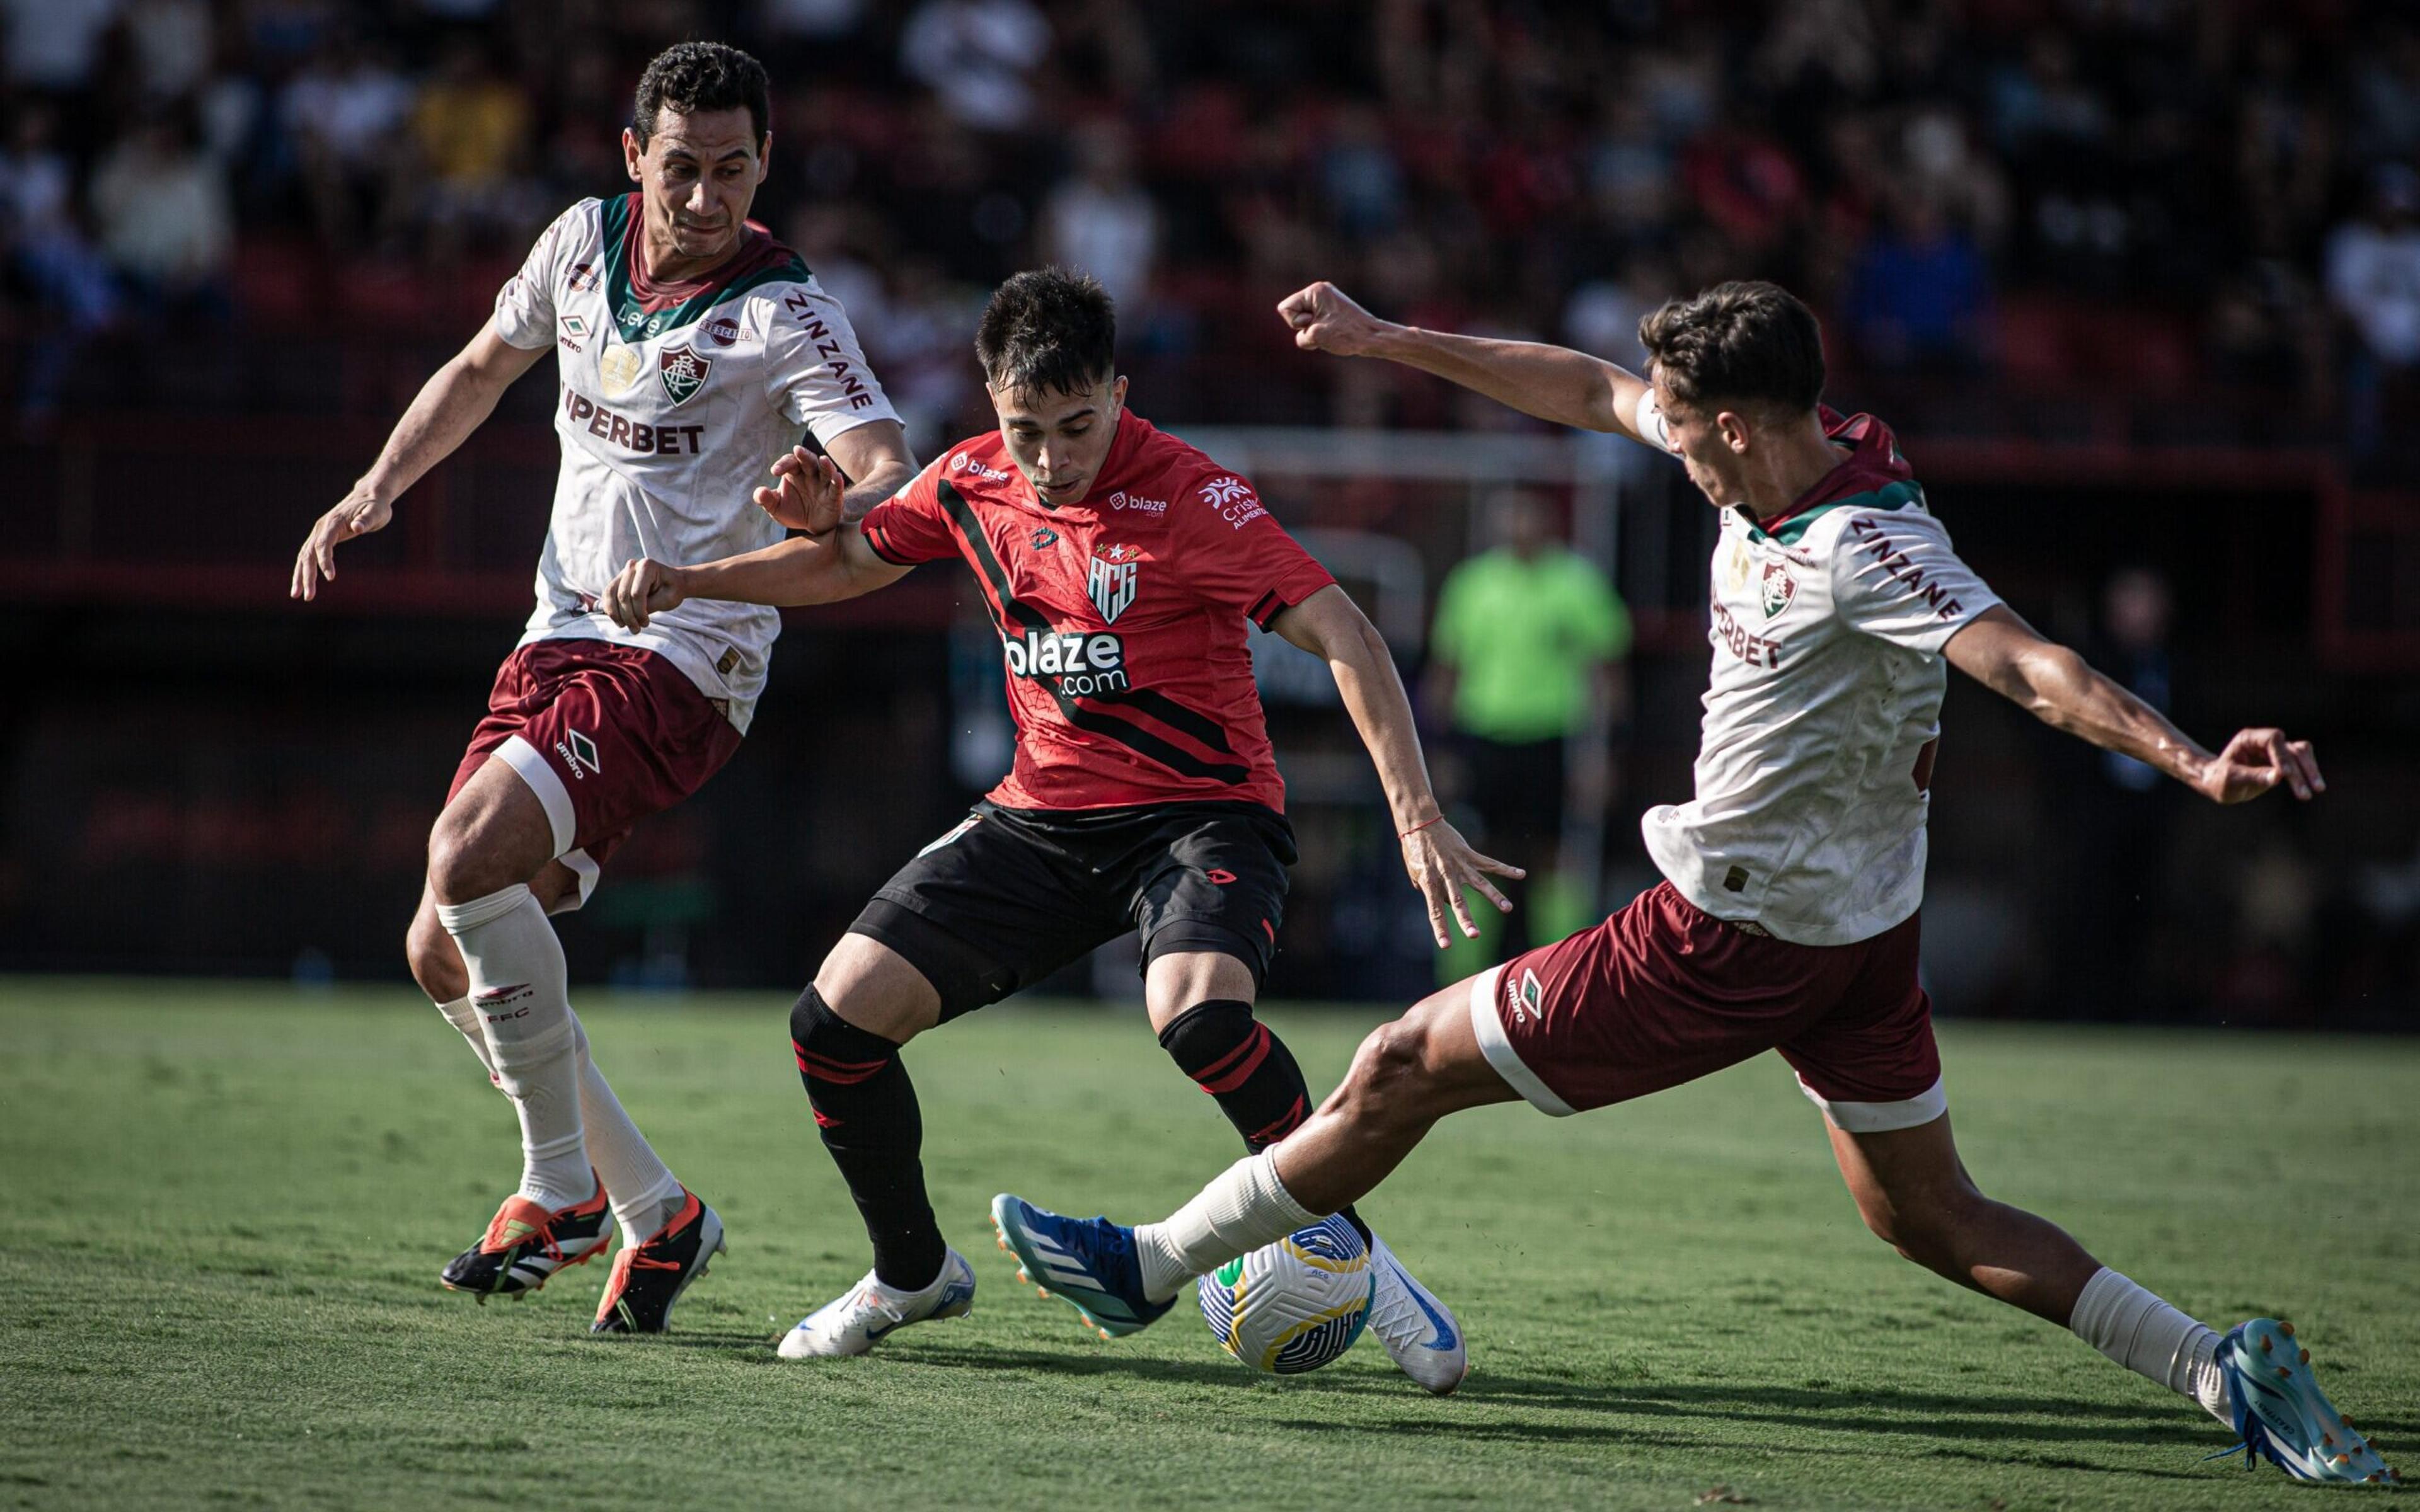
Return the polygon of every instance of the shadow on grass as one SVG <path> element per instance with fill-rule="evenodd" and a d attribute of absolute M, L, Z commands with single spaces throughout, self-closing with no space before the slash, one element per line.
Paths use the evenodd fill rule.
<path fill-rule="evenodd" d="M 1481 1441 L 1618 1444 L 1631 1447 L 1760 1452 L 1785 1446 L 1773 1440 L 1709 1438 L 1704 1428 L 1726 1424 L 1859 1435 L 1890 1435 L 1908 1442 L 1899 1455 L 2160 1479 L 2206 1479 L 2199 1460 L 2223 1444 L 2224 1429 L 2198 1422 L 2183 1404 L 2117 1405 L 2048 1397 L 1882 1389 L 1859 1392 L 1746 1384 L 1604 1385 L 1547 1378 L 1476 1375 L 1453 1399 L 1426 1398 L 1388 1373 L 1324 1374 L 1293 1385 L 1320 1394 L 1395 1396 L 1405 1411 L 1392 1419 L 1271 1418 L 1270 1427 L 1313 1434 L 1392 1433 L 1411 1437 L 1460 1437 Z M 1231 1387 L 1256 1383 L 1237 1367 L 1119 1354 L 923 1344 L 913 1361 L 946 1367 L 1070 1378 L 1125 1376 L 1142 1381 Z M 2140 1448 L 2155 1464 L 2113 1465 L 2043 1450 L 2076 1443 Z M 1596 1423 L 1475 1416 L 1469 1408 L 1538 1409 L 1622 1418 Z M 1787 1452 L 1840 1456 L 1871 1456 L 1870 1445 L 1790 1443 Z M 2364 1428 L 2407 1440 L 2420 1430 L 2409 1424 L 2368 1419 Z M 1670 1431 L 1642 1423 L 1667 1419 Z"/>

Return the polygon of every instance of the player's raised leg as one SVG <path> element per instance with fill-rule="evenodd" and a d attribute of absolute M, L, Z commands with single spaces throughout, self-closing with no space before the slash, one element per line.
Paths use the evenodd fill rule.
<path fill-rule="evenodd" d="M 1915 1127 L 1859 1130 L 1857 1116 L 1837 1104 L 1826 1108 L 1831 1143 L 1845 1180 L 1869 1228 L 1908 1258 L 1947 1278 L 2071 1330 L 2109 1358 L 2192 1400 L 2238 1432 L 2248 1456 L 2264 1456 L 2300 1479 L 2382 1483 L 2397 1479 L 2371 1444 L 2350 1430 L 2315 1383 L 2308 1350 L 2294 1344 L 2291 1325 L 2254 1319 L 2223 1335 L 2101 1262 L 2050 1221 L 1983 1196 L 1962 1165 L 1947 1113 Z"/>
<path fill-rule="evenodd" d="M 1164 1222 L 1127 1228 L 1105 1218 L 1069 1219 L 1004 1193 L 993 1201 L 994 1226 L 1034 1284 L 1072 1304 L 1107 1335 L 1133 1333 L 1163 1315 L 1187 1281 L 1357 1201 L 1396 1167 L 1438 1119 L 1461 1109 L 1512 1100 L 1518 1095 L 1482 1054 L 1472 1026 L 1470 982 L 1444 989 L 1364 1039 L 1346 1078 L 1302 1127 L 1277 1147 L 1237 1162 Z"/>
<path fill-rule="evenodd" d="M 1280 1038 L 1252 1013 L 1257 986 L 1252 969 L 1239 952 L 1249 940 L 1219 941 L 1215 923 L 1165 927 L 1153 943 L 1157 947 L 1171 934 L 1187 932 L 1188 943 L 1225 945 L 1225 949 L 1183 949 L 1154 956 L 1146 969 L 1146 1006 L 1160 1043 L 1183 1072 L 1213 1098 L 1254 1155 L 1292 1134 L 1310 1114 L 1309 1088 L 1297 1062 Z M 1396 1364 L 1425 1389 L 1440 1395 L 1451 1392 L 1468 1371 L 1466 1341 L 1451 1310 L 1422 1285 L 1348 1205 L 1342 1211 L 1370 1247 L 1376 1282 L 1369 1326 Z"/>
<path fill-rule="evenodd" d="M 561 947 L 529 882 L 553 857 L 552 831 L 545 808 L 521 777 L 504 761 L 489 761 L 473 773 L 447 804 L 432 833 L 427 884 L 436 917 L 464 964 L 464 989 L 484 1041 L 492 1079 L 514 1103 L 521 1129 L 524 1164 L 519 1189 L 501 1208 L 481 1240 L 444 1269 L 445 1285 L 480 1295 L 517 1295 L 540 1287 L 556 1269 L 586 1259 L 610 1242 L 613 1225 L 605 1195 L 586 1154 L 580 1110 L 575 1029 L 570 1016 Z"/>
<path fill-rule="evenodd" d="M 790 1015 L 793 1049 L 821 1137 L 850 1190 L 875 1249 L 875 1265 L 855 1287 L 800 1321 L 783 1339 L 778 1353 L 791 1359 L 862 1354 L 897 1328 L 912 1322 L 962 1316 L 971 1310 L 975 1280 L 970 1266 L 944 1242 L 925 1189 L 921 1163 L 922 1127 L 919 1103 L 899 1052 L 906 1041 L 940 1020 L 940 996 L 934 985 L 890 946 L 854 932 L 836 944 Z"/>

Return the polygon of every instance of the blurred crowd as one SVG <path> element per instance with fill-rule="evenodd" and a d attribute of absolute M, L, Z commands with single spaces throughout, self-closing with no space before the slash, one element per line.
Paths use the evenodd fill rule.
<path fill-rule="evenodd" d="M 1131 351 L 1179 388 L 1157 407 L 1218 418 L 1439 423 L 1435 392 L 1356 384 L 1311 396 L 1221 380 L 1280 341 L 1267 304 L 1310 276 L 1332 276 L 1391 314 L 1431 324 L 1550 337 L 1624 358 L 1640 312 L 1670 293 L 1739 273 L 1780 278 L 1830 313 L 1838 363 L 1850 371 L 2164 394 L 2243 384 L 2342 417 L 2366 447 L 2420 351 L 2420 24 L 2405 8 L 2336 0 L 1798 0 L 1762 5 L 1663 0 L 1209 0 L 1150 6 L 1076 0 L 0 0 L 8 99 L 0 209 L 8 284 L 0 334 L 192 322 L 274 330 L 393 330 L 398 316 L 475 314 L 537 227 L 566 202 L 622 184 L 616 132 L 643 62 L 671 39 L 722 37 L 762 55 L 775 78 L 773 172 L 759 210 L 848 302 L 911 417 L 952 418 L 969 403 L 968 314 L 992 280 L 1038 258 L 1082 264 L 1121 296 Z"/>

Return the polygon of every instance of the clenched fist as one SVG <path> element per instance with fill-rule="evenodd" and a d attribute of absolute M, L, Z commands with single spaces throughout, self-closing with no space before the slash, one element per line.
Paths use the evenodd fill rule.
<path fill-rule="evenodd" d="M 1320 280 L 1283 300 L 1277 310 L 1294 331 L 1297 347 L 1306 350 L 1318 350 L 1344 356 L 1365 355 L 1373 350 L 1379 336 L 1392 328 L 1390 323 L 1378 319 L 1330 283 Z"/>
<path fill-rule="evenodd" d="M 651 615 L 675 609 L 687 598 L 685 577 L 681 569 L 647 558 L 629 563 L 608 587 L 599 604 L 614 622 L 628 630 L 645 629 Z"/>

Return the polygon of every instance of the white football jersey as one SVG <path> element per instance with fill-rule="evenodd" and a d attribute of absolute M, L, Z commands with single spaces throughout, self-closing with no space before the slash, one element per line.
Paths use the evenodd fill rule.
<path fill-rule="evenodd" d="M 493 317 L 501 338 L 519 348 L 557 347 L 559 393 L 553 417 L 563 459 L 535 585 L 537 602 L 522 640 L 600 639 L 646 647 L 671 659 L 744 733 L 763 686 L 780 615 L 772 608 L 695 599 L 654 617 L 645 631 L 624 631 L 597 608 L 598 598 L 621 568 L 643 556 L 683 566 L 760 548 L 781 541 L 784 531 L 750 500 L 774 460 L 812 430 L 820 443 L 868 421 L 896 419 L 838 301 L 824 292 L 798 255 L 752 224 L 732 259 L 705 278 L 677 285 L 649 280 L 641 260 L 638 193 L 576 203 L 541 234 L 520 271 L 499 291 Z"/>
<path fill-rule="evenodd" d="M 1691 802 L 1652 808 L 1641 823 L 1648 852 L 1681 894 L 1715 918 L 1754 922 L 1779 938 L 1818 947 L 1853 943 L 1880 933 L 1912 915 L 1921 903 L 1931 763 L 1947 671 L 1941 651 L 1958 630 L 2000 601 L 1958 557 L 1883 424 L 1864 415 L 1842 421 L 1825 413 L 1835 441 L 1854 442 L 1854 454 L 1793 509 L 1760 525 L 1742 508 L 1726 508 L 1712 567 L 1712 670 Z"/>

